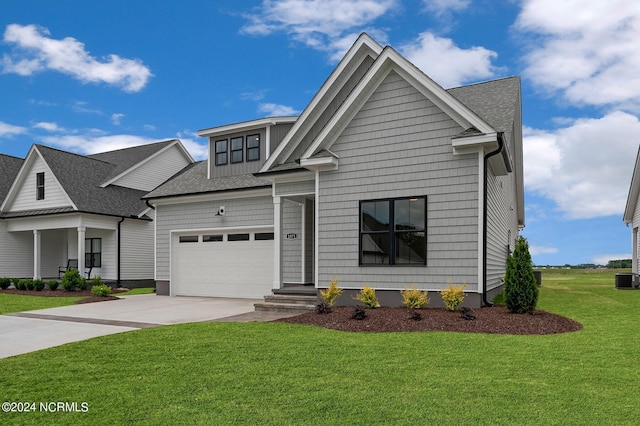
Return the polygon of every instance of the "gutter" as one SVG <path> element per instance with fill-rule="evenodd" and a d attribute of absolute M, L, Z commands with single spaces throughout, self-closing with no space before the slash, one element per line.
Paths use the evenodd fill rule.
<path fill-rule="evenodd" d="M 499 144 L 497 149 L 484 155 L 484 165 L 483 200 L 483 275 L 482 298 L 482 305 L 490 307 L 494 305 L 487 300 L 487 231 L 488 217 L 487 213 L 488 207 L 487 179 L 488 163 L 490 158 L 501 153 L 504 147 L 504 133 L 500 131 L 497 135 L 498 144 Z"/>
<path fill-rule="evenodd" d="M 120 288 L 121 286 L 121 225 L 124 221 L 126 217 L 121 217 L 121 219 L 118 223 L 117 230 L 117 237 L 118 241 L 117 248 L 117 287 Z"/>

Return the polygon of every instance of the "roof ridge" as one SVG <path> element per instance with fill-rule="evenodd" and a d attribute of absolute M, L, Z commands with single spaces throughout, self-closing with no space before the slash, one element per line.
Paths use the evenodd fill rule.
<path fill-rule="evenodd" d="M 503 80 L 511 79 L 515 78 L 516 79 L 520 79 L 520 76 L 516 75 L 512 75 L 512 76 L 501 77 L 499 78 L 488 80 L 466 84 L 458 86 L 445 89 L 446 91 L 462 88 L 478 85 L 491 83 L 496 82 Z"/>
<path fill-rule="evenodd" d="M 168 139 L 151 143 L 138 145 L 122 148 L 107 151 L 97 152 L 92 154 L 86 155 L 89 157 L 95 156 L 97 155 L 108 154 L 119 152 L 127 150 L 137 149 L 143 147 L 148 147 L 153 145 L 164 144 L 175 141 L 179 141 L 178 140 L 177 138 L 171 138 L 173 139 Z"/>
<path fill-rule="evenodd" d="M 12 158 L 24 161 L 24 158 L 19 157 L 7 154 L 0 153 L 0 156 L 11 158 Z"/>
<path fill-rule="evenodd" d="M 68 151 L 53 147 L 41 144 L 35 144 L 33 145 L 40 148 L 44 148 L 61 153 L 74 156 L 77 157 L 94 161 L 98 161 L 107 164 L 112 165 L 114 164 L 99 159 L 93 158 L 88 155 L 79 154 L 71 151 Z"/>

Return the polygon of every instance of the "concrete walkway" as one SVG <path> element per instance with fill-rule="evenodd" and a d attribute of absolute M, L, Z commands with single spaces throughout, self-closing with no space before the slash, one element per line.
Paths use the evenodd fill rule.
<path fill-rule="evenodd" d="M 0 358 L 17 355 L 100 336 L 124 332 L 137 329 L 192 322 L 235 322 L 268 321 L 293 315 L 285 313 L 255 312 L 253 304 L 262 300 L 254 299 L 236 299 L 193 297 L 167 297 L 151 294 L 145 295 L 121 296 L 120 300 L 109 301 L 76 305 L 3 315 L 0 315 Z"/>

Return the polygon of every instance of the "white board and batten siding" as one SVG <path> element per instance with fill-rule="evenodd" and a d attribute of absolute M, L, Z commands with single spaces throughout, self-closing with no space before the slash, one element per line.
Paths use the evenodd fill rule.
<path fill-rule="evenodd" d="M 22 184 L 18 190 L 12 203 L 7 206 L 7 211 L 21 211 L 65 207 L 70 207 L 71 203 L 67 195 L 53 175 L 42 158 L 38 155 L 36 155 L 30 170 L 26 171 L 26 176 Z M 45 198 L 41 200 L 36 200 L 36 179 L 37 173 L 44 172 L 45 182 Z"/>
<path fill-rule="evenodd" d="M 177 145 L 175 145 L 163 151 L 124 174 L 110 184 L 146 191 L 151 191 L 174 175 L 185 167 L 190 163 L 183 153 Z"/>
<path fill-rule="evenodd" d="M 380 289 L 401 289 L 415 284 L 420 288 L 434 290 L 445 288 L 449 279 L 455 284 L 467 283 L 467 291 L 478 290 L 478 210 L 481 206 L 478 190 L 479 163 L 477 154 L 453 156 L 451 138 L 464 130 L 453 120 L 393 71 L 385 79 L 330 148 L 340 158 L 338 171 L 320 173 L 318 240 L 318 259 L 319 287 L 337 277 L 344 287 L 361 288 L 367 284 Z M 392 266 L 378 267 L 358 265 L 359 245 L 359 201 L 384 198 L 427 196 L 427 266 Z"/>
<path fill-rule="evenodd" d="M 7 221 L 0 220 L 0 258 L 2 261 L 0 264 L 0 277 L 8 277 L 21 278 L 32 277 L 33 273 L 33 232 L 7 232 Z"/>

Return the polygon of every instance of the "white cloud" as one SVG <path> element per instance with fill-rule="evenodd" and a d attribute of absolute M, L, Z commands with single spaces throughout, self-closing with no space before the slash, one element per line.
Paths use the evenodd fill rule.
<path fill-rule="evenodd" d="M 51 132 L 60 132 L 65 130 L 66 129 L 59 127 L 57 123 L 53 122 L 38 122 L 33 125 L 34 128 L 42 129 Z"/>
<path fill-rule="evenodd" d="M 443 87 L 451 87 L 458 86 L 466 82 L 489 78 L 495 75 L 496 69 L 490 62 L 498 56 L 496 52 L 481 47 L 475 46 L 468 49 L 463 49 L 455 45 L 451 39 L 438 37 L 429 32 L 422 32 L 416 40 L 400 47 L 400 52 L 410 61 Z"/>
<path fill-rule="evenodd" d="M 422 0 L 425 8 L 428 11 L 434 13 L 438 16 L 440 16 L 451 12 L 464 10 L 468 7 L 472 0 Z"/>
<path fill-rule="evenodd" d="M 177 133 L 177 136 L 185 147 L 196 161 L 204 160 L 208 158 L 208 146 L 206 145 L 206 141 L 195 133 L 187 130 Z M 203 143 L 198 142 L 203 140 Z"/>
<path fill-rule="evenodd" d="M 568 219 L 583 219 L 622 214 L 624 210 L 638 145 L 629 135 L 640 135 L 640 122 L 637 117 L 618 111 L 597 119 L 578 119 L 570 126 L 553 131 L 545 131 L 525 128 L 523 153 L 524 161 L 525 188 L 552 200 Z"/>
<path fill-rule="evenodd" d="M 530 247 L 529 245 L 529 251 L 532 256 L 540 255 L 545 254 L 553 254 L 558 253 L 558 249 L 554 247 L 550 247 L 542 246 L 531 245 Z"/>
<path fill-rule="evenodd" d="M 27 132 L 27 128 L 13 125 L 0 121 L 0 137 L 9 137 L 14 135 L 26 133 Z"/>
<path fill-rule="evenodd" d="M 599 265 L 607 265 L 608 262 L 612 260 L 623 260 L 632 258 L 632 253 L 624 253 L 622 254 L 605 254 L 594 256 L 592 259 L 592 263 Z"/>
<path fill-rule="evenodd" d="M 263 103 L 258 106 L 258 112 L 264 114 L 268 116 L 294 116 L 299 114 L 299 111 L 289 106 L 272 103 Z"/>
<path fill-rule="evenodd" d="M 632 110 L 640 110 L 640 56 L 638 48 L 640 37 L 640 2 L 625 0 L 602 1 L 598 0 L 564 1 L 550 0 L 525 0 L 515 25 L 530 42 L 529 52 L 525 56 L 526 67 L 523 75 L 549 93 L 560 91 L 568 101 L 581 105 L 612 105 Z"/>
<path fill-rule="evenodd" d="M 295 40 L 315 49 L 328 52 L 332 59 L 339 58 L 354 41 L 353 34 L 366 30 L 367 26 L 380 17 L 392 12 L 398 4 L 398 0 L 264 0 L 257 13 L 245 16 L 251 21 L 241 29 L 243 33 L 255 35 L 267 35 L 277 32 L 285 32 Z M 346 43 L 347 38 L 351 43 Z"/>
<path fill-rule="evenodd" d="M 17 46 L 11 54 L 4 54 L 1 64 L 4 72 L 27 76 L 45 70 L 52 70 L 67 74 L 85 83 L 105 83 L 119 87 L 126 92 L 137 92 L 143 89 L 152 75 L 150 69 L 142 64 L 140 60 L 124 59 L 115 54 L 111 54 L 101 60 L 95 58 L 86 51 L 84 44 L 71 37 L 67 37 L 61 40 L 50 38 L 48 29 L 34 25 L 23 26 L 16 24 L 9 24 L 6 29 L 4 35 L 4 42 Z"/>
<path fill-rule="evenodd" d="M 117 126 L 119 126 L 121 123 L 122 118 L 126 115 L 124 114 L 119 113 L 115 113 L 111 115 L 111 117 L 112 123 Z"/>

